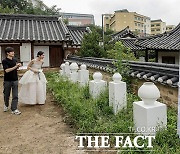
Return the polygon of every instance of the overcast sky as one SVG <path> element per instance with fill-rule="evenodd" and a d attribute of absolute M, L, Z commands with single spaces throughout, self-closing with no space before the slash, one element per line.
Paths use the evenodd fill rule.
<path fill-rule="evenodd" d="M 101 23 L 101 14 L 108 13 L 112 13 L 116 10 L 124 9 L 128 9 L 131 12 L 136 12 L 143 15 L 150 17 L 152 20 L 157 19 L 161 19 L 166 22 L 167 25 L 172 25 L 170 24 L 176 25 L 180 23 L 180 0 L 43 0 L 44 3 L 48 6 L 57 5 L 57 7 L 62 9 L 62 12 L 71 13 L 93 14 L 95 18 L 95 23 L 98 25 L 102 24 Z"/>

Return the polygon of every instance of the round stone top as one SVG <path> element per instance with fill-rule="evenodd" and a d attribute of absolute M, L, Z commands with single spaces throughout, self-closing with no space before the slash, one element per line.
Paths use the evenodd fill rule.
<path fill-rule="evenodd" d="M 121 77 L 120 73 L 115 73 L 113 76 L 113 81 L 116 82 L 120 82 L 122 79 L 122 75 Z"/>
<path fill-rule="evenodd" d="M 65 62 L 65 65 L 69 65 L 69 62 Z"/>
<path fill-rule="evenodd" d="M 87 68 L 88 67 L 84 64 L 83 63 L 80 67 L 81 70 L 86 70 Z"/>
<path fill-rule="evenodd" d="M 65 67 L 65 63 L 62 63 L 60 67 L 62 69 Z"/>
<path fill-rule="evenodd" d="M 144 104 L 149 105 L 154 105 L 154 103 L 160 96 L 160 92 L 156 85 L 152 82 L 146 82 L 139 88 L 138 92 L 138 96 L 143 100 Z"/>
<path fill-rule="evenodd" d="M 102 79 L 102 74 L 99 72 L 95 72 L 93 75 L 93 79 L 96 81 L 101 81 Z"/>
<path fill-rule="evenodd" d="M 77 63 L 73 63 L 70 65 L 70 69 L 73 70 L 78 70 L 78 66 Z"/>

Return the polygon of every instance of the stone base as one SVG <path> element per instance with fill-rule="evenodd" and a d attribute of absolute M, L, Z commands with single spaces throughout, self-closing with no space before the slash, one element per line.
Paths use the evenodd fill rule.
<path fill-rule="evenodd" d="M 135 127 L 135 131 L 138 133 L 145 135 L 153 135 L 162 128 L 166 128 L 167 122 L 167 108 L 165 104 L 156 101 L 154 104 L 155 105 L 145 105 L 143 101 L 138 101 L 140 102 L 134 102 L 133 105 L 133 114 Z"/>
<path fill-rule="evenodd" d="M 89 82 L 89 91 L 93 98 L 97 98 L 103 91 L 105 91 L 107 84 L 107 82 L 102 80 L 97 82 L 97 81 L 92 80 L 92 81 Z"/>
<path fill-rule="evenodd" d="M 79 70 L 78 73 L 78 78 L 80 85 L 84 86 L 84 85 L 88 84 L 89 80 L 89 71 L 87 70 Z"/>
<path fill-rule="evenodd" d="M 73 82 L 74 82 L 74 83 L 78 81 L 78 73 L 77 72 L 75 73 L 70 73 L 70 75 L 69 79 Z"/>
<path fill-rule="evenodd" d="M 113 108 L 113 110 L 114 114 L 118 114 L 116 113 L 124 108 L 126 108 L 127 104 L 126 95 L 126 83 L 121 81 L 122 82 L 117 83 L 113 82 L 109 82 L 109 106 L 112 106 Z"/>

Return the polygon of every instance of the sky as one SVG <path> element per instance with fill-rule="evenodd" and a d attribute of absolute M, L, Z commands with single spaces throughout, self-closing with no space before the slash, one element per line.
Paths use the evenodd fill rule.
<path fill-rule="evenodd" d="M 176 25 L 180 23 L 180 0 L 41 0 L 48 6 L 57 5 L 58 8 L 61 8 L 61 12 L 72 13 L 93 14 L 95 18 L 95 24 L 97 25 L 101 25 L 101 19 L 102 14 L 108 13 L 113 14 L 115 10 L 128 9 L 130 13 L 131 12 L 136 12 L 139 14 L 141 14 L 149 17 L 153 20 L 158 19 L 162 19 L 168 25 Z"/>

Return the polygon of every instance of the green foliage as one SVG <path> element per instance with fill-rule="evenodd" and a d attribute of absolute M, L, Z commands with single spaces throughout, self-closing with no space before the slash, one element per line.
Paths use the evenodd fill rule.
<path fill-rule="evenodd" d="M 50 7 L 45 6 L 42 1 L 39 1 L 39 5 L 35 6 L 34 7 L 32 3 L 27 1 L 28 0 L 0 0 L 0 13 L 6 13 L 13 14 L 11 13 L 20 14 L 28 14 L 45 15 L 58 15 L 60 10 L 61 9 L 56 7 L 58 6 L 54 5 Z"/>
<path fill-rule="evenodd" d="M 11 9 L 7 6 L 3 8 L 0 4 L 0 13 L 4 13 L 13 14 L 15 13 L 14 9 Z"/>
<path fill-rule="evenodd" d="M 117 69 L 117 73 L 118 71 L 122 76 L 124 81 L 129 85 L 131 84 L 130 75 L 129 77 L 130 68 L 128 64 L 128 61 L 132 60 L 135 61 L 136 59 L 134 55 L 130 50 L 131 49 L 126 48 L 122 43 L 123 42 L 116 42 L 113 49 L 108 51 L 108 58 L 117 60 L 113 62 Z M 130 90 L 130 86 L 128 86 L 128 90 Z M 125 60 L 124 62 L 122 61 Z"/>
<path fill-rule="evenodd" d="M 109 105 L 108 100 L 108 91 L 102 93 L 100 97 L 96 100 L 92 99 L 89 93 L 89 88 L 87 85 L 84 89 L 77 84 L 72 83 L 69 81 L 59 76 L 59 74 L 53 73 L 46 74 L 48 81 L 48 88 L 52 93 L 57 101 L 57 103 L 62 105 L 67 114 L 71 117 L 71 122 L 76 128 L 78 133 L 131 133 L 130 137 L 134 137 L 137 136 L 130 131 L 129 127 L 133 127 L 133 102 L 138 100 L 138 97 L 129 93 L 127 95 L 127 108 L 123 109 L 116 115 L 113 114 L 112 109 Z M 176 129 L 177 123 L 177 109 L 172 108 L 168 108 L 168 122 L 167 129 L 161 131 L 157 133 L 156 138 L 152 143 L 153 147 L 152 151 L 141 151 L 142 149 L 134 148 L 136 149 L 129 149 L 124 152 L 122 150 L 121 153 L 135 154 L 140 152 L 145 154 L 148 153 L 154 154 L 158 153 L 163 154 L 167 153 L 170 154 L 175 154 L 180 152 L 180 141 L 177 135 Z M 139 145 L 143 145 L 142 141 L 139 141 Z M 151 150 L 146 148 L 142 148 L 145 150 Z M 123 134 L 124 138 L 127 135 Z M 147 145 L 146 141 L 144 144 Z M 140 150 L 136 151 L 133 150 Z"/>
<path fill-rule="evenodd" d="M 101 46 L 102 47 L 104 51 L 103 52 L 103 57 L 107 57 L 107 51 L 113 48 L 114 44 L 114 43 L 111 42 L 110 44 L 111 36 L 109 35 L 113 34 L 114 31 L 113 31 L 109 29 L 107 29 L 104 33 L 104 46 L 105 47 Z M 103 32 L 102 27 L 94 25 L 89 25 L 89 26 L 92 32 L 93 31 L 94 31 L 98 33 L 99 35 L 99 40 L 97 41 L 102 42 L 103 42 L 103 37 L 102 39 Z"/>
<path fill-rule="evenodd" d="M 104 51 L 102 47 L 100 46 L 99 45 L 100 36 L 94 29 L 91 33 L 85 34 L 82 42 L 80 51 L 79 55 L 83 57 L 103 57 L 104 55 Z"/>
<path fill-rule="evenodd" d="M 63 19 L 64 22 L 67 26 L 69 24 L 69 20 L 67 19 Z"/>

